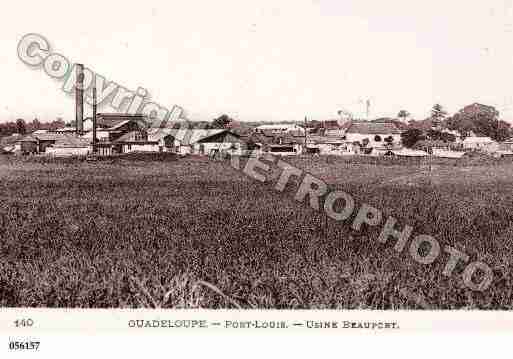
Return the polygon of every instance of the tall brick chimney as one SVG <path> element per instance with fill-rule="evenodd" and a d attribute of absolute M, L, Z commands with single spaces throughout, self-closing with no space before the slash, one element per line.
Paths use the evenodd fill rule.
<path fill-rule="evenodd" d="M 76 64 L 76 76 L 75 93 L 76 115 L 76 129 L 77 135 L 83 135 L 83 115 L 84 111 L 83 100 L 83 95 L 84 73 L 84 69 L 83 64 Z"/>

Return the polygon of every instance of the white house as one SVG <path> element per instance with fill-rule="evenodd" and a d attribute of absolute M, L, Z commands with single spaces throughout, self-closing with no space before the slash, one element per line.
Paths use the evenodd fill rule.
<path fill-rule="evenodd" d="M 344 139 L 340 136 L 323 136 L 311 135 L 307 137 L 306 153 L 316 153 L 322 155 L 350 155 L 358 153 L 358 148 L 353 143 L 348 141 Z"/>
<path fill-rule="evenodd" d="M 244 143 L 238 135 L 226 129 L 190 129 L 186 128 L 178 129 L 148 129 L 148 140 L 156 143 L 155 148 L 163 147 L 165 151 L 172 151 L 183 155 L 190 154 L 199 154 L 208 155 L 215 151 L 224 151 L 240 153 L 243 149 Z"/>
<path fill-rule="evenodd" d="M 479 136 L 475 136 L 473 137 L 469 137 L 465 138 L 462 142 L 463 148 L 469 150 L 475 150 L 489 152 L 493 152 L 498 150 L 498 143 L 493 140 L 489 137 Z"/>
<path fill-rule="evenodd" d="M 381 147 L 390 139 L 392 144 L 397 145 L 401 143 L 401 132 L 395 124 L 386 122 L 387 123 L 378 123 L 363 121 L 359 122 L 353 122 L 349 124 L 345 132 L 345 139 L 351 143 L 358 142 L 363 145 L 368 141 L 367 148 Z"/>
<path fill-rule="evenodd" d="M 197 154 L 214 155 L 217 153 L 224 152 L 241 156 L 246 148 L 246 143 L 242 140 L 240 136 L 228 130 L 219 130 L 221 131 L 212 132 L 199 139 L 193 143 L 193 152 Z"/>

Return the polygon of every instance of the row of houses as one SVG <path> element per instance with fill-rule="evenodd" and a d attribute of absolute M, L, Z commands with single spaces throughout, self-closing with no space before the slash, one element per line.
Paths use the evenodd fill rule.
<path fill-rule="evenodd" d="M 171 152 L 183 155 L 191 154 L 208 155 L 225 152 L 241 155 L 246 154 L 250 151 L 265 152 L 286 156 L 306 153 L 324 155 L 350 155 L 361 154 L 374 156 L 393 155 L 415 157 L 427 156 L 428 152 L 421 149 L 407 150 L 401 147 L 401 130 L 395 123 L 386 122 L 347 121 L 343 123 L 331 123 L 315 134 L 310 134 L 294 125 L 266 125 L 258 127 L 249 132 L 242 133 L 227 129 L 200 129 L 148 128 L 146 118 L 142 115 L 101 113 L 97 115 L 96 150 L 99 155 L 110 155 L 134 152 Z M 84 133 L 78 137 L 74 128 L 65 128 L 52 131 L 37 131 L 26 136 L 19 136 L 1 145 L 4 151 L 26 154 L 44 154 L 57 156 L 76 155 L 86 155 L 93 152 L 93 124 L 90 118 L 84 121 Z M 468 137 L 460 143 L 460 152 L 448 147 L 438 146 L 431 151 L 433 155 L 458 158 L 466 150 L 480 150 L 488 152 L 513 152 L 513 141 L 498 144 L 489 138 L 477 137 Z"/>
<path fill-rule="evenodd" d="M 227 130 L 148 128 L 145 118 L 140 115 L 118 114 L 98 114 L 96 135 L 97 141 L 95 145 L 96 150 L 99 155 L 111 155 L 135 152 L 171 152 L 181 154 L 208 154 L 214 151 L 231 151 L 241 153 L 246 149 L 245 141 L 237 134 Z M 23 136 L 15 135 L 3 140 L 0 146 L 2 151 L 23 154 L 41 154 L 58 156 L 87 155 L 93 153 L 93 135 L 91 119 L 85 119 L 84 124 L 84 133 L 78 137 L 74 128 L 65 128 L 52 131 L 39 131 Z"/>

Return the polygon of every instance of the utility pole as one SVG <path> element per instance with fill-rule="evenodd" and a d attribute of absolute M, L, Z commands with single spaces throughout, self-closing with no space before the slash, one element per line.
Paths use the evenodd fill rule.
<path fill-rule="evenodd" d="M 93 83 L 93 90 L 92 88 L 93 94 L 93 112 L 92 116 L 93 128 L 93 154 L 97 154 L 97 107 L 96 86 L 96 76 L 94 76 Z"/>
<path fill-rule="evenodd" d="M 75 96 L 75 112 L 76 110 L 75 122 L 76 132 L 77 136 L 81 136 L 83 133 L 83 97 L 84 75 L 84 69 L 83 64 L 76 64 L 76 73 Z"/>
<path fill-rule="evenodd" d="M 497 110 L 494 115 L 495 115 L 497 128 L 496 129 L 496 135 L 494 140 L 498 142 L 499 142 L 499 138 L 500 124 L 499 115 Z"/>
<path fill-rule="evenodd" d="M 307 118 L 305 115 L 304 124 L 304 148 L 305 154 L 307 151 Z"/>

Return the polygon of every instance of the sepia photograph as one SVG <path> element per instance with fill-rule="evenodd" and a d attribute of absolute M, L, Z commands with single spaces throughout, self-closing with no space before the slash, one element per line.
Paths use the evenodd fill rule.
<path fill-rule="evenodd" d="M 0 79 L 0 307 L 52 309 L 252 310 L 419 311 L 507 311 L 513 308 L 513 75 L 513 1 L 493 0 L 487 2 L 372 0 L 186 1 L 105 2 L 15 1 L 2 10 Z M 396 330 L 401 324 L 386 321 L 341 323 L 343 328 Z M 256 321 L 250 328 L 327 327 L 326 322 L 285 323 Z M 203 326 L 202 322 L 160 321 L 157 326 Z M 239 329 L 246 324 L 220 322 L 207 325 Z M 143 318 L 133 318 L 125 325 L 137 327 Z M 15 326 L 32 326 L 27 320 Z"/>

